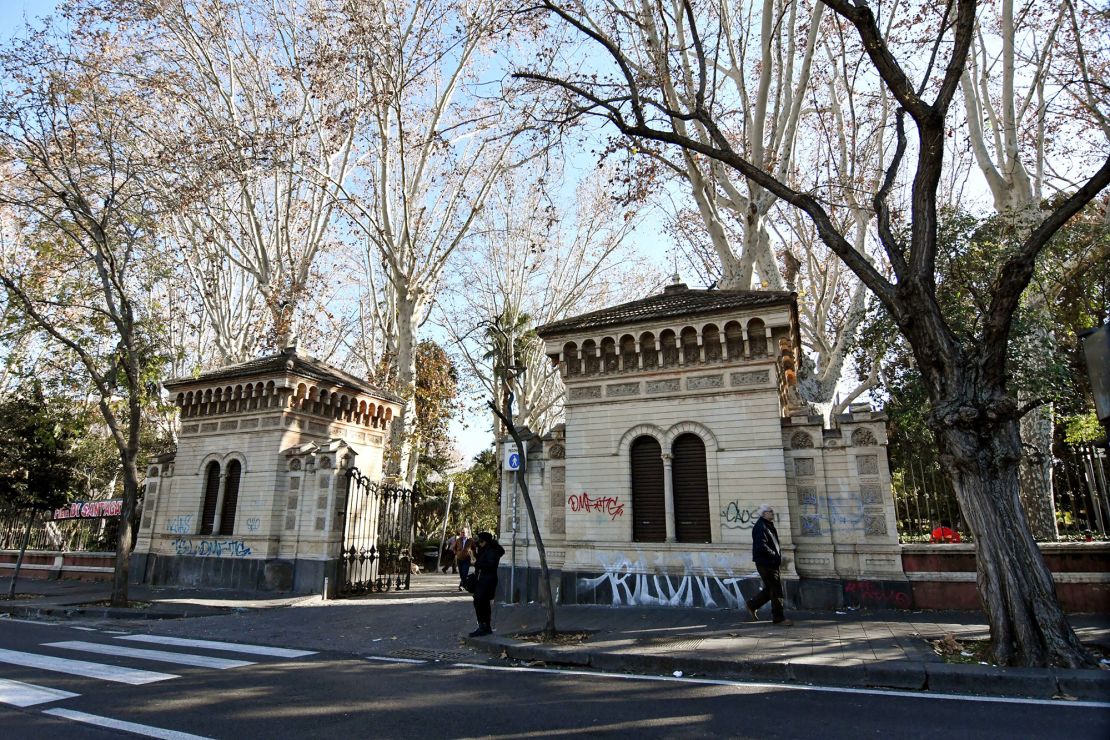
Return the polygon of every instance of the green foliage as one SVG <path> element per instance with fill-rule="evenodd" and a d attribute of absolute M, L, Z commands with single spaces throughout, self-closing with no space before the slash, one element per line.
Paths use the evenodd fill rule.
<path fill-rule="evenodd" d="M 1008 354 L 1011 393 L 1056 404 L 1059 412 L 1084 415 L 1090 407 L 1089 389 L 1077 335 L 1081 329 L 1100 323 L 1110 308 L 1110 265 L 1098 256 L 1106 248 L 1107 230 L 1092 213 L 1083 213 L 1059 233 L 1042 256 L 1025 304 L 1015 316 Z M 939 214 L 936 298 L 946 319 L 969 350 L 979 341 L 997 266 L 1019 242 L 1015 225 L 1000 216 L 982 220 L 966 212 L 949 210 Z M 870 368 L 870 357 L 881 356 L 882 398 L 890 420 L 890 455 L 892 468 L 898 469 L 912 461 L 934 471 L 938 464 L 934 438 L 927 424 L 930 406 L 919 366 L 930 359 L 915 357 L 894 323 L 874 299 L 861 334 L 858 361 L 862 378 Z M 1080 265 L 1065 275 L 1063 265 Z"/>
<path fill-rule="evenodd" d="M 60 506 L 79 490 L 79 482 L 76 474 L 77 460 L 74 450 L 78 430 L 73 426 L 62 408 L 49 402 L 37 386 L 27 391 L 0 400 L 0 510 L 13 511 L 32 508 L 46 510 Z"/>
<path fill-rule="evenodd" d="M 1067 417 L 1060 420 L 1063 427 L 1065 441 L 1072 444 L 1095 442 L 1101 440 L 1104 436 L 1104 431 L 1098 420 L 1096 412 L 1092 411 L 1086 414 Z"/>

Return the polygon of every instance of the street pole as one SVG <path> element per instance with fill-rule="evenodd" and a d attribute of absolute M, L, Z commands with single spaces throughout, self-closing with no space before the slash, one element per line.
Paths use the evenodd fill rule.
<path fill-rule="evenodd" d="M 445 535 L 449 517 L 453 495 L 454 481 L 448 481 L 448 496 L 446 508 L 441 534 L 441 539 L 437 555 L 436 566 L 436 572 L 440 570 L 441 559 L 445 543 Z"/>
<path fill-rule="evenodd" d="M 519 471 L 513 471 L 512 526 L 511 562 L 509 603 L 516 603 L 515 576 L 517 565 L 517 532 L 518 528 L 517 497 L 518 479 Z M 507 335 L 508 355 L 505 370 L 506 383 L 508 387 L 508 396 L 515 396 L 509 369 L 516 366 L 515 357 L 513 331 L 514 326 L 510 325 Z M 510 424 L 514 424 L 512 404 L 508 404 L 506 411 Z"/>

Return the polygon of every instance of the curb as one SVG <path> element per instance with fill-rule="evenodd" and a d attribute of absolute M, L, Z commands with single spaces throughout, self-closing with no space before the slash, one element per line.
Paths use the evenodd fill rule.
<path fill-rule="evenodd" d="M 889 661 L 873 663 L 850 659 L 838 664 L 826 664 L 784 661 L 750 661 L 703 657 L 682 657 L 597 651 L 581 648 L 547 647 L 495 635 L 481 638 L 463 637 L 464 643 L 476 649 L 520 661 L 539 661 L 555 665 L 592 668 L 601 671 L 667 675 L 680 671 L 689 676 L 702 675 L 718 678 L 842 687 L 876 688 L 952 694 L 968 694 L 989 697 L 1017 697 L 1068 700 L 1110 701 L 1110 671 L 1100 670 L 1020 668 L 906 661 Z"/>
<path fill-rule="evenodd" d="M 110 607 L 87 607 L 58 605 L 37 607 L 33 606 L 20 606 L 0 607 L 0 614 L 29 618 L 80 618 L 162 620 L 212 616 L 233 613 L 234 609 L 221 609 L 217 611 L 193 612 Z"/>

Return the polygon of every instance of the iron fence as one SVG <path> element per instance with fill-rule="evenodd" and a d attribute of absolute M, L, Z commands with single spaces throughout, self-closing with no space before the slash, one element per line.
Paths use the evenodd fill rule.
<path fill-rule="evenodd" d="M 343 524 L 343 539 L 340 561 L 342 571 L 338 592 L 342 595 L 410 589 L 413 534 L 413 512 L 416 490 L 392 484 L 372 482 L 353 467 L 347 474 L 347 487 L 344 509 L 341 513 Z"/>
<path fill-rule="evenodd" d="M 1053 471 L 1053 495 L 1057 528 L 1060 540 L 1110 539 L 1110 462 L 1105 448 L 1089 444 L 1075 445 L 1058 445 L 1054 452 Z M 932 542 L 934 530 L 945 523 L 958 534 L 960 541 L 970 541 L 971 535 L 963 521 L 955 494 L 946 476 L 935 466 L 920 462 L 912 462 L 908 465 L 892 470 L 892 483 L 900 543 Z"/>
<path fill-rule="evenodd" d="M 115 517 L 108 518 L 52 520 L 52 512 L 41 512 L 33 521 L 27 548 L 33 550 L 63 552 L 109 552 L 115 550 L 116 543 L 117 521 Z M 26 511 L 0 518 L 0 550 L 18 550 L 22 544 L 28 517 Z"/>

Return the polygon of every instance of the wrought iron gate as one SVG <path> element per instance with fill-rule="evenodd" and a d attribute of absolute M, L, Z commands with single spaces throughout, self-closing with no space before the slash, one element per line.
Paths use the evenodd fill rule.
<path fill-rule="evenodd" d="M 340 561 L 341 574 L 339 590 L 340 595 L 410 589 L 414 499 L 417 491 L 397 485 L 371 481 L 352 467 L 347 472 L 347 480 L 344 513 L 344 532 Z"/>

